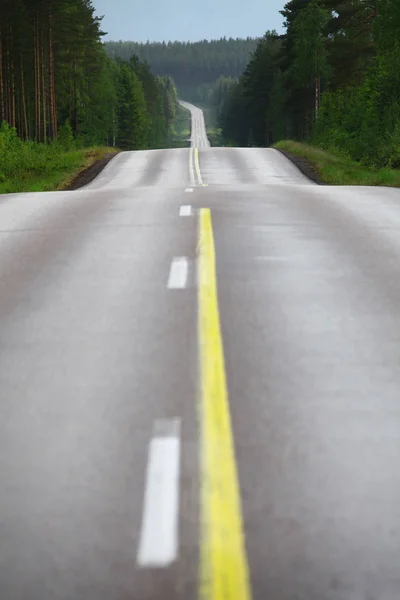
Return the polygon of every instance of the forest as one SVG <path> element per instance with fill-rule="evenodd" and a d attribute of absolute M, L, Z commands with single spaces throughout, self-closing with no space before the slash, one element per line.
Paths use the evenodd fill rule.
<path fill-rule="evenodd" d="M 287 32 L 280 36 L 275 32 L 269 32 L 260 40 L 248 64 L 239 78 L 227 87 L 222 97 L 215 97 L 226 144 L 268 146 L 282 139 L 306 141 L 328 150 L 338 151 L 368 166 L 400 168 L 400 2 L 381 0 L 289 0 L 282 11 Z"/>
<path fill-rule="evenodd" d="M 126 60 L 112 60 L 107 57 L 102 40 L 101 18 L 96 17 L 91 0 L 2 0 L 0 23 L 0 120 L 16 130 L 19 138 L 40 143 L 57 140 L 60 128 L 66 127 L 79 145 L 116 144 L 122 148 L 142 148 L 163 146 L 166 142 L 176 106 L 176 89 L 170 77 L 154 77 L 148 65 L 131 56 Z"/>
<path fill-rule="evenodd" d="M 61 189 L 71 173 L 89 166 L 111 151 L 169 147 L 174 133 L 173 126 L 178 104 L 175 84 L 169 76 L 154 76 L 148 64 L 131 55 L 126 60 L 109 58 L 105 52 L 101 19 L 97 17 L 91 0 L 2 0 L 0 22 L 0 192 Z"/>
<path fill-rule="evenodd" d="M 156 75 L 172 77 L 181 94 L 186 100 L 199 101 L 209 100 L 210 87 L 221 75 L 236 79 L 241 75 L 250 59 L 251 55 L 256 49 L 258 40 L 253 38 L 241 39 L 224 38 L 219 40 L 188 42 L 137 43 L 128 41 L 110 42 L 105 43 L 106 52 L 110 58 L 118 57 L 124 60 L 129 60 L 132 55 L 137 55 L 139 59 L 148 63 Z"/>
<path fill-rule="evenodd" d="M 0 23 L 0 187 L 22 170 L 44 172 L 60 153 L 77 149 L 108 146 L 121 149 L 169 148 L 178 142 L 173 139 L 178 95 L 208 108 L 205 115 L 217 120 L 220 128 L 215 143 L 243 146 L 270 146 L 281 140 L 305 141 L 328 151 L 334 151 L 371 167 L 400 168 L 400 3 L 387 0 L 289 0 L 281 11 L 285 25 L 285 34 L 269 31 L 260 39 L 224 39 L 210 41 L 145 43 L 125 42 L 103 42 L 102 19 L 96 16 L 92 0 L 2 0 Z"/>

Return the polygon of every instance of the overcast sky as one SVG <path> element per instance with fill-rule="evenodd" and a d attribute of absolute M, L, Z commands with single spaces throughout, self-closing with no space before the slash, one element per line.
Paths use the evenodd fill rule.
<path fill-rule="evenodd" d="M 224 36 L 233 37 L 262 36 L 268 28 L 282 31 L 282 17 L 279 13 L 287 0 L 96 0 L 92 1 L 99 15 L 104 15 L 103 30 L 109 32 L 105 39 L 114 40 L 154 41 L 175 40 L 179 41 L 219 38 Z"/>

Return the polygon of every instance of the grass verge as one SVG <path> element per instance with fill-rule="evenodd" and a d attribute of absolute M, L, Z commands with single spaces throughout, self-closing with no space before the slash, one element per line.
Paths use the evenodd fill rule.
<path fill-rule="evenodd" d="M 95 148 L 84 150 L 84 161 L 79 169 L 72 172 L 59 182 L 57 189 L 60 190 L 75 190 L 91 182 L 102 170 L 107 164 L 107 163 L 120 151 L 114 148 L 102 147 L 95 147 Z"/>
<path fill-rule="evenodd" d="M 389 168 L 377 169 L 369 168 L 342 155 L 329 152 L 317 147 L 289 140 L 285 140 L 277 143 L 274 147 L 283 152 L 306 176 L 320 184 L 343 185 L 378 186 L 400 187 L 400 170 L 391 169 Z"/>
<path fill-rule="evenodd" d="M 178 105 L 173 125 L 173 132 L 170 140 L 168 146 L 171 148 L 177 148 L 188 147 L 190 146 L 191 126 L 191 118 L 190 111 L 180 105 Z"/>
<path fill-rule="evenodd" d="M 224 145 L 224 142 L 221 128 L 219 128 L 217 110 L 215 106 L 198 105 L 203 111 L 206 127 L 207 132 L 207 136 L 212 147 L 220 147 Z"/>
<path fill-rule="evenodd" d="M 218 127 L 218 121 L 217 110 L 215 106 L 213 106 L 202 104 L 197 104 L 203 111 L 204 116 L 206 124 L 207 131 L 210 130 L 216 130 Z"/>
<path fill-rule="evenodd" d="M 36 192 L 71 189 L 70 185 L 79 175 L 94 164 L 105 160 L 105 157 L 115 153 L 115 149 L 102 147 L 87 149 L 64 151 L 51 149 L 51 145 L 47 148 L 43 146 L 42 150 L 32 149 L 32 154 L 25 149 L 21 155 L 19 167 L 14 166 L 12 170 L 2 168 L 2 158 L 0 154 L 0 194 L 27 192 Z"/>
<path fill-rule="evenodd" d="M 209 140 L 212 147 L 221 147 L 225 145 L 222 133 L 222 129 L 218 128 L 213 128 L 215 129 L 207 129 L 207 136 Z"/>

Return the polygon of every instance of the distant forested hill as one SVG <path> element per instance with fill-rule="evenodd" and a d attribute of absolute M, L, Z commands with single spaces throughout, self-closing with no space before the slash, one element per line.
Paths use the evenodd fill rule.
<path fill-rule="evenodd" d="M 148 62 L 155 74 L 163 76 L 167 75 L 173 78 L 182 95 L 188 98 L 195 98 L 197 89 L 201 86 L 215 82 L 221 75 L 235 78 L 239 77 L 246 67 L 252 54 L 256 49 L 258 40 L 254 38 L 240 39 L 223 39 L 218 40 L 194 42 L 141 43 L 131 42 L 105 42 L 105 48 L 108 56 L 112 58 L 119 57 L 126 61 L 134 54 L 138 56 L 140 60 Z"/>

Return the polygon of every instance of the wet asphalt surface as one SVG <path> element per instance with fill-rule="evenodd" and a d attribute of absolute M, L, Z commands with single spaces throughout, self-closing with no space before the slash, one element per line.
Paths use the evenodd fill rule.
<path fill-rule="evenodd" d="M 216 248 L 219 306 L 253 599 L 258 600 L 398 600 L 400 593 L 400 191 L 387 189 L 322 187 L 312 184 L 275 150 L 206 148 L 200 117 L 196 113 L 194 137 L 199 146 L 199 161 L 205 188 L 190 181 L 189 149 L 124 153 L 114 159 L 92 184 L 78 191 L 4 196 L 0 202 L 0 591 L 1 600 L 99 600 L 196 599 L 199 548 L 198 371 L 196 252 L 199 208 L 211 208 Z M 177 559 L 165 569 L 138 566 L 137 554 L 143 515 L 149 445 L 158 419 L 180 419 L 179 546 Z M 186 257 L 189 271 L 182 290 L 167 287 L 173 258 Z M 190 216 L 179 216 L 183 205 L 192 207 Z"/>

